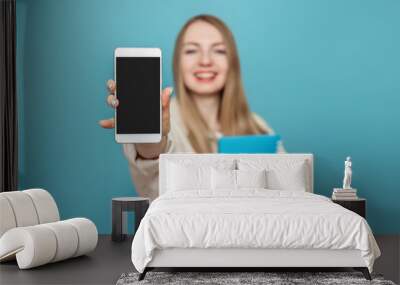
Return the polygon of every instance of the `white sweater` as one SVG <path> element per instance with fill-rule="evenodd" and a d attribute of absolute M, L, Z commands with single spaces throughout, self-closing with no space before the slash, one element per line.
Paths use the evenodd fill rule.
<path fill-rule="evenodd" d="M 143 197 L 147 197 L 153 200 L 158 197 L 158 179 L 159 163 L 158 159 L 142 159 L 138 157 L 134 144 L 123 144 L 123 150 L 125 155 L 128 160 L 132 179 L 138 194 Z M 170 130 L 167 144 L 166 153 L 195 153 L 195 152 L 188 138 L 188 131 L 181 117 L 178 103 L 175 97 L 172 97 L 170 104 Z M 260 117 L 257 114 L 253 113 L 254 118 L 258 124 L 266 129 L 269 134 L 275 134 L 274 130 Z M 278 153 L 284 153 L 285 150 L 281 142 L 278 147 Z M 217 137 L 222 134 L 216 134 Z"/>

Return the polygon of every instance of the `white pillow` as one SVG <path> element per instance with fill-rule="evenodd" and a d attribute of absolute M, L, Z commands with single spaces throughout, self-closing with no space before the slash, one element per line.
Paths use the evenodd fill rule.
<path fill-rule="evenodd" d="M 237 188 L 267 188 L 267 171 L 264 169 L 260 170 L 236 170 L 236 174 Z"/>
<path fill-rule="evenodd" d="M 167 168 L 166 187 L 167 191 L 201 190 L 211 190 L 211 168 L 220 169 L 235 169 L 236 165 L 236 160 L 230 159 L 223 159 L 211 160 L 206 158 L 202 159 L 197 158 L 195 159 L 186 158 L 184 159 L 176 159 L 168 162 L 166 166 Z"/>
<path fill-rule="evenodd" d="M 241 170 L 259 170 L 266 169 L 267 177 L 267 188 L 275 190 L 282 190 L 305 191 L 309 186 L 308 177 L 307 179 L 308 170 L 306 161 L 302 160 L 280 159 L 272 159 L 268 160 L 256 159 L 252 160 L 240 159 L 238 162 L 238 168 Z"/>
<path fill-rule="evenodd" d="M 211 189 L 211 174 L 210 176 L 211 167 L 201 166 L 187 166 L 170 162 L 168 166 L 167 191 L 177 191 L 193 190 Z"/>
<path fill-rule="evenodd" d="M 232 170 L 218 169 L 212 168 L 211 172 L 212 190 L 237 190 L 243 188 L 267 188 L 267 183 L 266 170 Z"/>
<path fill-rule="evenodd" d="M 212 189 L 215 190 L 223 189 L 226 190 L 235 190 L 236 188 L 236 170 L 224 169 L 218 169 L 212 168 L 211 173 Z"/>
<path fill-rule="evenodd" d="M 305 192 L 307 183 L 305 174 L 304 167 L 300 167 L 293 169 L 288 169 L 284 171 L 272 170 L 268 171 L 267 174 L 268 188 L 275 190 L 286 190 L 301 191 Z"/>

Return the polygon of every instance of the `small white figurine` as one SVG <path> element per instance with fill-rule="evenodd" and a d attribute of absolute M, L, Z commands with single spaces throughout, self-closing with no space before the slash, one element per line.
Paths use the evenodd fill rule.
<path fill-rule="evenodd" d="M 352 166 L 351 157 L 347 157 L 345 163 L 344 179 L 343 182 L 343 189 L 353 189 L 351 188 L 352 172 Z"/>

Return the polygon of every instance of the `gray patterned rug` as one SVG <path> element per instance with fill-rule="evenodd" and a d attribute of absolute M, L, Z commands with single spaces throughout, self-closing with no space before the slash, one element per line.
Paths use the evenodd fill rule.
<path fill-rule="evenodd" d="M 139 273 L 128 273 L 122 274 L 116 284 L 119 285 L 131 285 L 138 284 L 142 285 L 149 284 L 155 284 L 159 285 L 170 284 L 174 285 L 197 284 L 229 285 L 240 284 L 274 284 L 272 285 L 281 284 L 287 285 L 296 284 L 327 284 L 332 285 L 363 284 L 396 285 L 392 281 L 384 280 L 381 275 L 372 275 L 373 281 L 366 280 L 360 272 L 148 272 L 144 280 L 138 281 Z"/>

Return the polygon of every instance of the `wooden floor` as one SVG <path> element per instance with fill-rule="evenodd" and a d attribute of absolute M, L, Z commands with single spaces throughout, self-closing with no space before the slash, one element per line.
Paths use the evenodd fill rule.
<path fill-rule="evenodd" d="M 119 277 L 122 273 L 134 271 L 130 256 L 131 238 L 123 242 L 119 243 L 112 242 L 109 236 L 104 235 L 99 237 L 99 242 L 95 251 L 88 255 L 28 270 L 19 270 L 17 266 L 16 262 L 11 262 L 0 264 L 0 285 L 17 284 L 115 284 Z M 384 274 L 385 278 L 393 281 L 398 284 L 400 277 L 400 236 L 377 236 L 376 239 L 382 252 L 382 256 L 376 262 L 374 272 Z"/>

